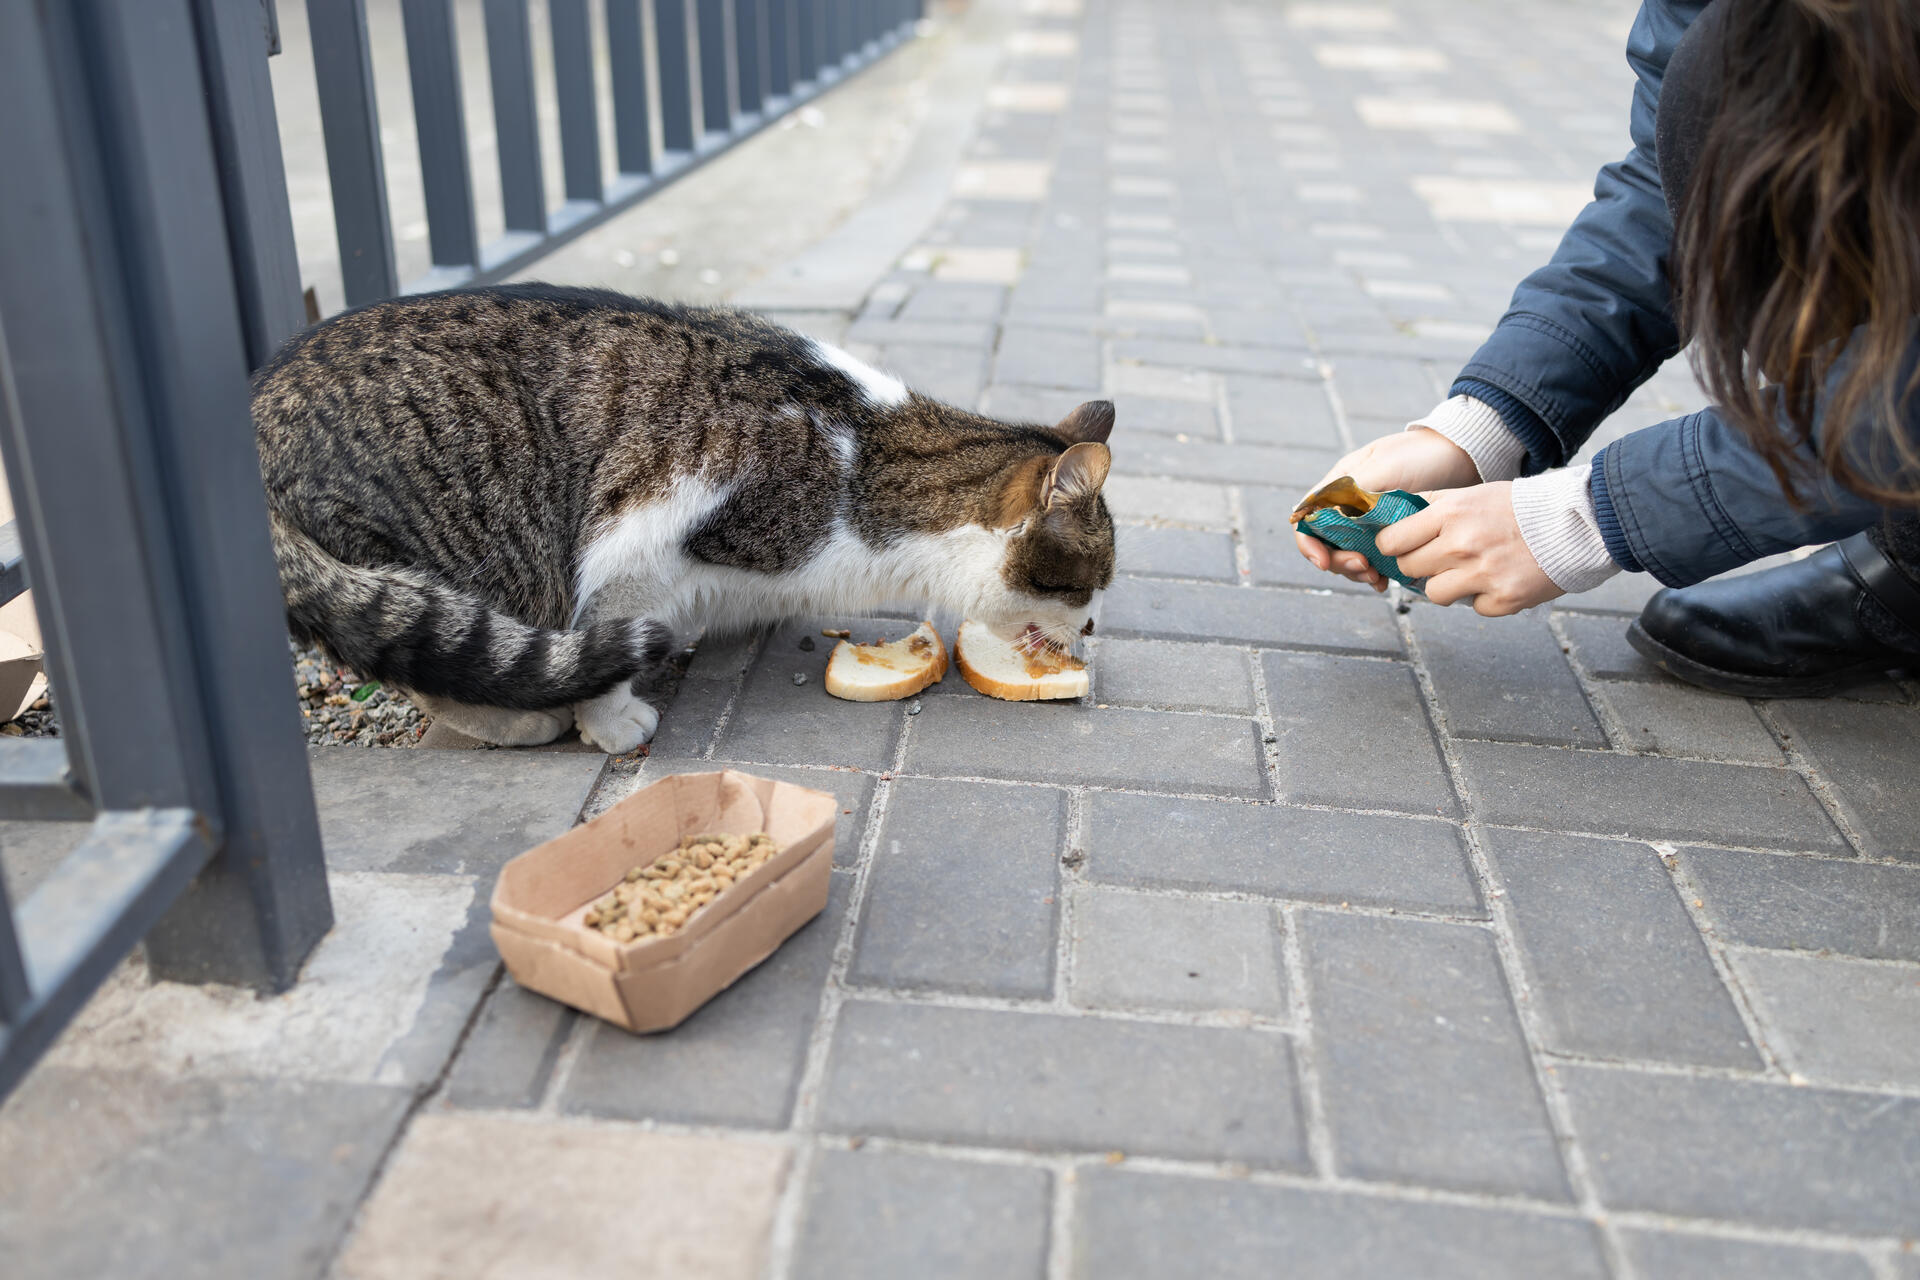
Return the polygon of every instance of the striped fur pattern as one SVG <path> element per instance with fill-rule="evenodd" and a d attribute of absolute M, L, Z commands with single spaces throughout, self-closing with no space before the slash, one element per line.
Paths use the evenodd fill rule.
<path fill-rule="evenodd" d="M 1114 574 L 1112 522 L 1102 496 L 1113 407 L 1093 401 L 1053 427 L 1001 423 L 924 398 L 848 354 L 740 312 L 669 305 L 605 292 L 521 284 L 392 300 L 340 316 L 297 337 L 255 378 L 253 412 L 291 628 L 365 675 L 397 684 L 490 741 L 540 741 L 577 722 L 584 738 L 608 750 L 629 750 L 650 735 L 658 717 L 639 692 L 660 671 L 676 629 L 748 626 L 806 612 L 861 612 L 892 603 L 934 606 L 1069 641 L 1089 624 L 1093 599 Z"/>

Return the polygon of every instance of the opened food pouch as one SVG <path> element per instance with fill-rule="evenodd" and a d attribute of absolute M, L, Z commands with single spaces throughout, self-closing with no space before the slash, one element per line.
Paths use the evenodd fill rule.
<path fill-rule="evenodd" d="M 1423 591 L 1424 581 L 1403 576 L 1395 559 L 1380 552 L 1375 544 L 1378 531 L 1425 508 L 1429 504 L 1416 494 L 1398 490 L 1376 493 L 1359 488 L 1352 478 L 1343 476 L 1321 487 L 1300 503 L 1292 514 L 1292 521 L 1300 528 L 1336 548 L 1360 552 L 1377 572 L 1415 591 Z"/>

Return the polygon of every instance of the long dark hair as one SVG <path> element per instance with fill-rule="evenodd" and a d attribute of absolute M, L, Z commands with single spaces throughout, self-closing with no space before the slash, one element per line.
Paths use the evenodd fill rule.
<path fill-rule="evenodd" d="M 1826 472 L 1860 493 L 1895 505 L 1920 505 L 1920 454 L 1898 425 L 1919 371 L 1903 368 L 1920 306 L 1920 3 L 1915 0 L 1717 0 L 1726 9 L 1722 101 L 1699 154 L 1676 229 L 1673 265 L 1678 319 L 1702 385 L 1769 463 L 1790 499 L 1799 501 L 1789 461 L 1821 420 L 1819 453 Z"/>

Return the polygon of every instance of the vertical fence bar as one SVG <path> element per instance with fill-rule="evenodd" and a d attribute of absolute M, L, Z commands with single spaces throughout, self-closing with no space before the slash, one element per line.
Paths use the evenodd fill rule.
<path fill-rule="evenodd" d="M 739 111 L 744 115 L 756 115 L 761 111 L 767 95 L 766 82 L 766 40 L 764 6 L 767 0 L 733 0 L 738 98 Z"/>
<path fill-rule="evenodd" d="M 793 37 L 794 0 L 764 0 L 766 12 L 767 38 L 767 88 L 771 95 L 783 98 L 790 94 L 795 80 L 794 70 Z"/>
<path fill-rule="evenodd" d="M 548 225 L 535 100 L 527 0 L 484 0 L 484 16 L 506 230 L 546 235 Z"/>
<path fill-rule="evenodd" d="M 33 995 L 12 917 L 12 908 L 3 879 L 0 879 L 0 1024 L 18 1024 Z"/>
<path fill-rule="evenodd" d="M 649 74 L 642 20 L 643 0 L 607 0 L 606 13 L 618 172 L 624 175 L 646 175 L 653 171 L 649 92 Z"/>
<path fill-rule="evenodd" d="M 345 295 L 349 307 L 392 296 L 398 288 L 363 0 L 317 0 L 309 9 L 308 16 Z"/>
<path fill-rule="evenodd" d="M 403 0 L 402 14 L 423 181 L 432 263 L 437 267 L 474 267 L 479 262 L 479 243 L 468 154 L 456 36 L 451 0 Z"/>
<path fill-rule="evenodd" d="M 698 21 L 698 46 L 704 129 L 709 133 L 725 134 L 732 130 L 734 112 L 735 50 L 729 33 L 730 0 L 696 0 Z"/>
<path fill-rule="evenodd" d="M 835 23 L 833 56 L 836 63 L 841 64 L 850 59 L 856 46 L 854 36 L 854 0 L 831 0 Z"/>
<path fill-rule="evenodd" d="M 694 102 L 694 65 L 692 53 L 692 25 L 689 19 L 689 7 L 694 0 L 654 0 L 655 39 L 660 86 L 663 146 L 667 152 L 691 152 L 695 145 Z"/>
<path fill-rule="evenodd" d="M 791 0 L 793 11 L 792 71 L 794 85 L 815 82 L 820 64 L 818 16 L 818 0 Z"/>
<path fill-rule="evenodd" d="M 590 21 L 586 0 L 548 0 L 560 120 L 565 193 L 568 199 L 598 203 L 604 199 Z"/>

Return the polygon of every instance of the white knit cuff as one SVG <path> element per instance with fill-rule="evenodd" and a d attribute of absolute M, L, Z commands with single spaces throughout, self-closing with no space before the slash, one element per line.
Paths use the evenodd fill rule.
<path fill-rule="evenodd" d="M 1525 446 L 1507 427 L 1497 412 L 1485 403 L 1466 395 L 1455 395 L 1421 418 L 1409 423 L 1407 429 L 1426 428 L 1433 430 L 1464 450 L 1474 463 L 1483 484 L 1519 477 L 1526 455 Z"/>
<path fill-rule="evenodd" d="M 1594 589 L 1620 571 L 1608 553 L 1589 490 L 1590 464 L 1582 464 L 1514 480 L 1511 493 L 1512 507 L 1525 543 L 1543 571 L 1563 592 L 1576 593 Z"/>

